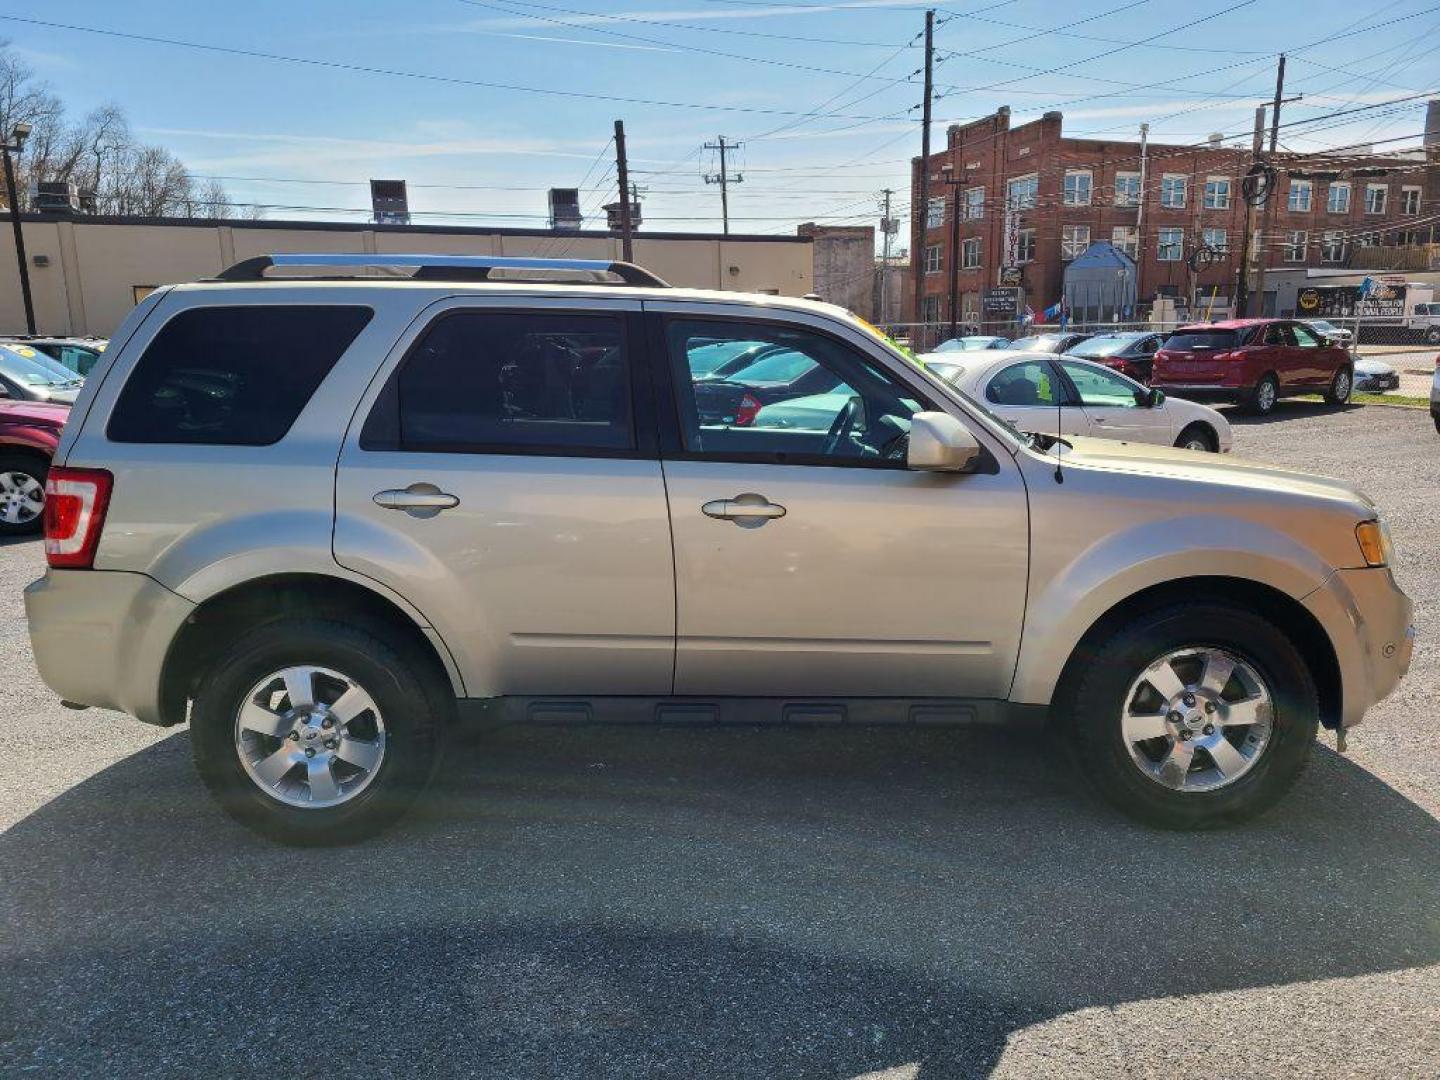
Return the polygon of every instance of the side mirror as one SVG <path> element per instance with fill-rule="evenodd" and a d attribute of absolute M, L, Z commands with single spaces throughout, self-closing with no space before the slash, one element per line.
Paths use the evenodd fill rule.
<path fill-rule="evenodd" d="M 912 415 L 906 465 L 913 470 L 963 472 L 970 468 L 980 456 L 980 445 L 971 432 L 960 421 L 945 412 L 920 412 Z"/>
<path fill-rule="evenodd" d="M 1156 389 L 1138 389 L 1134 391 L 1134 396 L 1137 406 L 1145 408 L 1158 408 L 1165 402 L 1163 391 Z"/>

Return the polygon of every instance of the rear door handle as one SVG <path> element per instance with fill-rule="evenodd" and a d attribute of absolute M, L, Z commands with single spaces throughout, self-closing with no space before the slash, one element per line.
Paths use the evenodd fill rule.
<path fill-rule="evenodd" d="M 767 521 L 785 516 L 788 510 L 782 505 L 771 502 L 762 495 L 754 493 L 743 493 L 731 499 L 711 500 L 701 506 L 702 513 L 713 518 L 732 521 L 739 527 L 754 528 L 764 525 Z"/>
<path fill-rule="evenodd" d="M 460 505 L 458 496 L 441 491 L 436 485 L 421 482 L 412 484 L 402 489 L 387 489 L 376 493 L 373 497 L 375 504 L 383 508 L 403 511 L 417 518 L 432 518 L 442 511 Z"/>

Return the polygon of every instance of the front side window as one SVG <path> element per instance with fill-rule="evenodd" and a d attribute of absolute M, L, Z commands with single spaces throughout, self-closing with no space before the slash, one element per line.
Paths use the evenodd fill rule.
<path fill-rule="evenodd" d="M 1018 230 L 1016 249 L 1017 255 L 1017 263 L 1024 264 L 1034 260 L 1036 251 L 1036 230 L 1032 228 Z"/>
<path fill-rule="evenodd" d="M 1140 174 L 1136 172 L 1118 172 L 1115 178 L 1114 191 L 1115 195 L 1114 200 L 1115 205 L 1127 207 L 1138 206 L 1140 202 Z"/>
<path fill-rule="evenodd" d="M 1365 213 L 1370 214 L 1381 214 L 1385 212 L 1388 199 L 1388 187 L 1383 184 L 1368 184 L 1365 191 Z"/>
<path fill-rule="evenodd" d="M 986 400 L 993 404 L 1012 407 L 1053 407 L 1066 403 L 1063 392 L 1048 362 L 1032 360 L 1010 365 L 993 375 L 985 390 Z"/>
<path fill-rule="evenodd" d="M 1287 234 L 1286 240 L 1285 255 L 1286 261 L 1295 262 L 1303 262 L 1306 256 L 1307 242 L 1307 233 L 1303 231 L 1292 231 Z"/>
<path fill-rule="evenodd" d="M 373 316 L 369 307 L 326 305 L 235 305 L 194 308 L 181 312 L 163 326 L 134 366 L 109 420 L 107 435 L 114 442 L 262 446 L 276 443 L 286 434 L 327 374 Z"/>
<path fill-rule="evenodd" d="M 1139 405 L 1135 392 L 1142 388 L 1120 375 L 1103 368 L 1063 360 L 1059 362 L 1078 393 L 1082 405 L 1097 407 L 1135 408 Z"/>
<path fill-rule="evenodd" d="M 962 241 L 962 267 L 966 269 L 973 269 L 980 267 L 980 238 L 969 238 Z"/>
<path fill-rule="evenodd" d="M 1178 262 L 1183 258 L 1184 238 L 1184 230 L 1177 228 L 1163 228 L 1158 231 L 1158 241 L 1157 260 L 1163 262 Z"/>
<path fill-rule="evenodd" d="M 1162 177 L 1161 184 L 1160 201 L 1161 207 L 1172 208 L 1184 208 L 1186 203 L 1187 176 L 1180 174 L 1167 174 Z"/>
<path fill-rule="evenodd" d="M 547 312 L 510 313 L 467 311 L 441 315 L 414 345 L 385 388 L 362 433 L 362 448 L 465 453 L 553 453 L 632 450 L 636 445 L 631 406 L 629 360 L 623 315 Z"/>
<path fill-rule="evenodd" d="M 979 220 L 984 218 L 985 196 L 985 187 L 966 187 L 964 195 L 965 218 L 969 220 Z"/>
<path fill-rule="evenodd" d="M 1228 253 L 1228 237 L 1227 230 L 1215 228 L 1205 228 L 1202 234 L 1203 243 L 1208 247 L 1219 253 Z"/>
<path fill-rule="evenodd" d="M 1062 229 L 1061 246 L 1061 256 L 1063 260 L 1072 260 L 1077 258 L 1087 250 L 1090 244 L 1090 227 L 1083 225 L 1063 225 Z"/>
<path fill-rule="evenodd" d="M 910 417 L 923 406 L 910 391 L 852 347 L 826 335 L 800 327 L 679 318 L 668 322 L 666 335 L 684 448 L 691 454 L 733 459 L 802 463 L 903 463 Z M 767 379 L 756 378 L 758 367 L 721 377 L 694 378 L 690 373 L 689 352 L 726 336 L 766 342 L 776 356 L 788 357 L 784 372 L 772 371 Z"/>
<path fill-rule="evenodd" d="M 1287 209 L 1292 212 L 1309 212 L 1312 205 L 1313 185 L 1310 180 L 1291 180 L 1287 200 Z"/>
<path fill-rule="evenodd" d="M 1027 177 L 1018 178 L 1010 180 L 1007 186 L 1007 194 L 1010 207 L 1014 209 L 1033 209 L 1038 203 L 1038 176 L 1032 175 Z"/>
<path fill-rule="evenodd" d="M 1092 180 L 1092 173 L 1087 170 L 1069 170 L 1064 174 L 1063 189 L 1063 204 L 1073 206 L 1082 206 L 1091 204 Z"/>
<path fill-rule="evenodd" d="M 1348 213 L 1350 208 L 1351 187 L 1347 181 L 1340 183 L 1332 183 L 1329 187 L 1327 197 L 1327 211 L 1331 213 Z"/>
<path fill-rule="evenodd" d="M 1221 210 L 1230 208 L 1230 179 L 1221 177 L 1208 177 L 1205 184 L 1204 207 L 1210 209 Z"/>
<path fill-rule="evenodd" d="M 1290 326 L 1290 331 L 1293 336 L 1295 345 L 1304 348 L 1318 348 L 1321 343 L 1319 339 L 1308 327 L 1298 323 Z"/>

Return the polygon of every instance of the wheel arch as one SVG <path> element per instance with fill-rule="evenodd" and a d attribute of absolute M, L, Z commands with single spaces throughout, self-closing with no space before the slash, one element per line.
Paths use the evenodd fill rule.
<path fill-rule="evenodd" d="M 1147 587 L 1119 601 L 1094 620 L 1075 645 L 1056 682 L 1052 703 L 1063 703 L 1071 695 L 1091 649 L 1125 623 L 1143 612 L 1183 602 L 1218 601 L 1261 614 L 1293 641 L 1312 675 L 1319 697 L 1321 724 L 1333 730 L 1341 721 L 1343 698 L 1342 676 L 1334 646 L 1320 621 L 1298 600 L 1272 586 L 1254 580 L 1224 576 L 1201 576 L 1167 581 Z"/>
<path fill-rule="evenodd" d="M 159 711 L 166 726 L 184 722 L 187 702 L 218 654 L 237 631 L 286 617 L 326 615 L 388 626 L 402 634 L 451 687 L 457 697 L 464 697 L 464 686 L 449 650 L 433 629 L 420 623 L 413 614 L 379 591 L 349 577 L 309 572 L 268 575 L 236 584 L 203 600 L 191 613 L 169 647 L 161 674 Z"/>

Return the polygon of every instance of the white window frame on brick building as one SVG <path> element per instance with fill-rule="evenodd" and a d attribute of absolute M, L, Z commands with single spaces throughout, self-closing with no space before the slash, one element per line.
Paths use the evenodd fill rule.
<path fill-rule="evenodd" d="M 1371 215 L 1381 215 L 1385 213 L 1388 202 L 1388 184 L 1367 184 L 1365 190 L 1365 213 Z"/>
<path fill-rule="evenodd" d="M 1138 227 L 1122 225 L 1112 227 L 1111 243 L 1115 247 L 1133 259 L 1138 259 L 1139 243 L 1139 236 Z"/>
<path fill-rule="evenodd" d="M 921 323 L 931 324 L 940 322 L 940 296 L 928 295 L 921 298 Z"/>
<path fill-rule="evenodd" d="M 1202 233 L 1202 241 L 1205 246 L 1217 252 L 1228 253 L 1228 234 L 1226 229 L 1220 228 L 1203 228 Z"/>
<path fill-rule="evenodd" d="M 1312 206 L 1313 196 L 1313 184 L 1311 180 L 1291 179 L 1287 199 L 1287 210 L 1291 212 L 1309 212 Z"/>
<path fill-rule="evenodd" d="M 932 196 L 928 199 L 926 219 L 926 229 L 934 229 L 943 226 L 946 221 L 946 206 L 948 199 L 944 196 Z"/>
<path fill-rule="evenodd" d="M 1061 261 L 1069 261 L 1079 257 L 1087 250 L 1091 243 L 1090 236 L 1091 231 L 1089 225 L 1079 225 L 1068 224 L 1062 225 L 1061 236 Z"/>
<path fill-rule="evenodd" d="M 943 249 L 940 244 L 925 246 L 923 256 L 923 267 L 925 275 L 933 275 L 943 272 Z"/>
<path fill-rule="evenodd" d="M 1327 193 L 1327 212 L 1341 214 L 1349 213 L 1351 204 L 1351 186 L 1349 182 L 1332 182 L 1329 186 Z"/>
<path fill-rule="evenodd" d="M 1087 206 L 1091 204 L 1093 187 L 1093 172 L 1087 169 L 1070 169 L 1065 172 L 1063 182 L 1062 203 L 1068 206 Z"/>
<path fill-rule="evenodd" d="M 1401 214 L 1405 216 L 1415 216 L 1419 214 L 1423 197 L 1423 188 L 1419 186 L 1407 186 L 1401 187 Z"/>
<path fill-rule="evenodd" d="M 1184 254 L 1184 246 L 1185 236 L 1183 228 L 1162 228 L 1158 230 L 1157 260 L 1161 262 L 1177 262 L 1182 261 Z"/>
<path fill-rule="evenodd" d="M 1230 208 L 1231 186 L 1230 179 L 1225 177 L 1208 176 L 1205 183 L 1204 202 L 1204 209 L 1225 210 Z"/>
<path fill-rule="evenodd" d="M 1284 259 L 1288 262 L 1305 262 L 1308 244 L 1308 233 L 1303 230 L 1293 230 L 1287 233 Z"/>
<path fill-rule="evenodd" d="M 1035 208 L 1038 203 L 1038 174 L 1031 174 L 1024 176 L 1008 179 L 1006 189 L 1008 206 L 1013 209 L 1022 210 Z"/>
<path fill-rule="evenodd" d="M 980 220 L 984 219 L 985 203 L 985 188 L 982 186 L 966 187 L 964 194 L 964 219 L 969 220 Z"/>
<path fill-rule="evenodd" d="M 1345 235 L 1343 230 L 1326 230 L 1322 235 L 1320 246 L 1320 254 L 1321 262 L 1330 263 L 1339 263 L 1344 261 L 1345 253 Z"/>
<path fill-rule="evenodd" d="M 1036 228 L 1025 228 L 1018 230 L 1016 242 L 1016 264 L 1024 264 L 1034 261 L 1036 254 Z"/>
<path fill-rule="evenodd" d="M 1160 194 L 1160 205 L 1165 208 L 1177 209 L 1186 207 L 1187 197 L 1188 176 L 1184 174 L 1164 174 L 1161 179 Z"/>
<path fill-rule="evenodd" d="M 977 269 L 981 264 L 980 258 L 981 242 L 979 237 L 973 237 L 962 240 L 961 247 L 961 269 Z"/>
<path fill-rule="evenodd" d="M 1140 205 L 1140 172 L 1116 172 L 1115 179 L 1115 185 L 1114 206 L 1133 207 Z"/>

